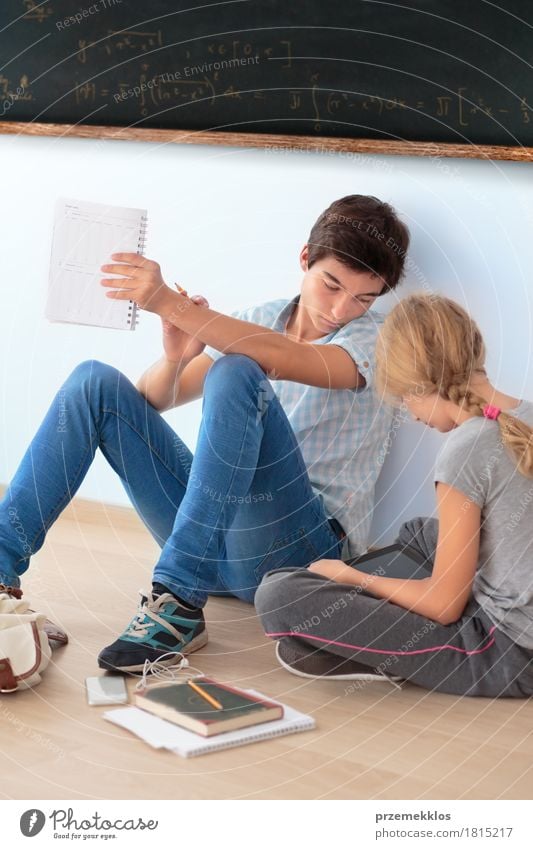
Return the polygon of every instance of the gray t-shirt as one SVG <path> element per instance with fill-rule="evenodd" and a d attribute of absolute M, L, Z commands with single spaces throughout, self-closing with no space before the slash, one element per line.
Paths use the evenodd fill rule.
<path fill-rule="evenodd" d="M 519 472 L 512 457 L 502 443 L 498 422 L 481 417 L 473 417 L 450 432 L 437 457 L 434 479 L 450 485 L 462 492 L 481 508 L 481 527 L 479 561 L 472 589 L 475 600 L 480 604 L 494 624 L 514 642 L 533 650 L 533 478 L 527 478 Z M 533 427 L 533 402 L 522 400 L 519 405 L 508 412 Z"/>

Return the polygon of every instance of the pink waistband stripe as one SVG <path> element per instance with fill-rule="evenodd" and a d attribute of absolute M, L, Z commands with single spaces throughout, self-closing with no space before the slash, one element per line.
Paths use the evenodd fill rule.
<path fill-rule="evenodd" d="M 331 645 L 379 654 L 408 656 L 438 651 L 446 649 L 458 652 L 467 655 L 474 655 L 485 652 L 495 643 L 494 632 L 497 626 L 492 626 L 487 636 L 489 642 L 481 648 L 473 650 L 469 650 L 448 644 L 433 646 L 428 648 L 405 651 L 398 650 L 376 649 L 370 648 L 366 646 L 359 646 L 343 642 L 335 641 L 312 635 L 306 632 L 305 634 L 290 631 L 286 632 L 265 632 L 266 636 L 273 638 L 292 637 L 299 637 Z"/>

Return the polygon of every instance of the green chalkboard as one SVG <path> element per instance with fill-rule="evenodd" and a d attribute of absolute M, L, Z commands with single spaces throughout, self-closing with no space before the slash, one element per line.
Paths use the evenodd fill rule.
<path fill-rule="evenodd" d="M 0 122 L 34 122 L 255 133 L 516 146 L 533 146 L 533 3 L 529 0 L 511 0 L 499 5 L 483 0 L 409 0 L 402 2 L 359 0 L 321 2 L 306 0 L 292 2 L 241 0 L 211 3 L 120 0 L 48 0 L 3 0 L 0 9 Z"/>

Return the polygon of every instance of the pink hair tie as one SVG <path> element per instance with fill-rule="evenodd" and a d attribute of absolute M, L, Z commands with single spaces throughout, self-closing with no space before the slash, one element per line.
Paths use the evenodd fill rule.
<path fill-rule="evenodd" d="M 488 404 L 483 408 L 483 416 L 489 419 L 496 420 L 501 412 L 501 408 Z"/>

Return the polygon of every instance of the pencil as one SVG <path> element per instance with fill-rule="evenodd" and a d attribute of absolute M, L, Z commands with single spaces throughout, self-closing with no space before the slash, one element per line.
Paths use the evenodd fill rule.
<path fill-rule="evenodd" d="M 215 708 L 220 710 L 224 708 L 219 701 L 206 692 L 194 682 L 188 678 L 187 684 L 205 700 Z"/>

